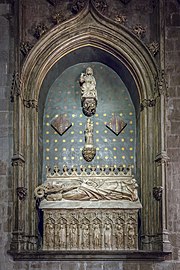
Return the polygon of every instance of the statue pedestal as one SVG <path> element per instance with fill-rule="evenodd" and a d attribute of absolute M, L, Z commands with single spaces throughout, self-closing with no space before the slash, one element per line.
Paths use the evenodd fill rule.
<path fill-rule="evenodd" d="M 108 200 L 97 201 L 48 201 L 44 199 L 41 203 L 40 206 L 44 213 L 44 221 L 43 250 L 138 250 L 138 235 L 137 231 L 138 209 L 142 207 L 138 199 L 136 202 L 126 200 L 120 201 L 106 201 Z"/>

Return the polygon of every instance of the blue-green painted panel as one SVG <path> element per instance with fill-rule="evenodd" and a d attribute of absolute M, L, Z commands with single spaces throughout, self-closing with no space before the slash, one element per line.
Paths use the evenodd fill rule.
<path fill-rule="evenodd" d="M 121 79 L 112 69 L 100 63 L 95 62 L 78 64 L 67 69 L 62 73 L 54 83 L 49 90 L 44 110 L 43 129 L 43 175 L 45 178 L 45 166 L 50 164 L 50 168 L 57 164 L 60 167 L 66 165 L 70 167 L 74 165 L 78 166 L 83 165 L 117 165 L 121 164 L 125 166 L 135 164 L 136 140 L 136 123 L 135 110 L 128 91 Z M 84 145 L 84 132 L 86 121 L 86 116 L 82 113 L 81 102 L 81 90 L 79 84 L 79 80 L 80 74 L 89 66 L 93 67 L 94 75 L 97 84 L 98 102 L 96 114 L 90 118 L 94 121 L 94 141 L 97 151 L 96 156 L 93 161 L 89 163 L 84 160 L 81 152 Z M 54 131 L 50 124 L 51 120 L 57 115 L 66 113 L 69 119 L 72 123 L 72 127 L 67 132 L 61 136 Z M 110 121 L 113 113 L 118 114 L 128 125 L 118 137 L 108 129 L 105 124 Z"/>

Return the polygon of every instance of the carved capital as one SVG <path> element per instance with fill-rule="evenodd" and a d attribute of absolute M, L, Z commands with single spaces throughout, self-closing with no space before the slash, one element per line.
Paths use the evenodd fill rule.
<path fill-rule="evenodd" d="M 37 112 L 38 110 L 38 104 L 37 100 L 28 100 L 24 99 L 23 102 L 24 106 L 28 108 L 35 108 Z"/>
<path fill-rule="evenodd" d="M 18 72 L 14 72 L 12 81 L 11 92 L 10 98 L 11 102 L 14 102 L 14 97 L 16 96 L 20 96 L 21 94 L 21 81 L 20 76 Z"/>
<path fill-rule="evenodd" d="M 25 161 L 24 157 L 20 154 L 14 154 L 14 156 L 12 158 L 12 166 L 24 166 L 22 165 L 26 162 Z"/>
<path fill-rule="evenodd" d="M 25 200 L 25 199 L 27 195 L 27 188 L 23 187 L 17 187 L 16 192 L 17 190 L 17 195 L 19 199 L 20 200 Z"/>
<path fill-rule="evenodd" d="M 156 100 L 154 99 L 145 99 L 141 102 L 140 106 L 140 110 L 143 111 L 144 109 L 145 108 L 150 107 L 154 107 L 156 104 Z"/>
<path fill-rule="evenodd" d="M 155 162 L 158 164 L 156 165 L 160 165 L 164 163 L 167 163 L 169 160 L 170 159 L 167 154 L 166 151 L 162 151 L 162 152 L 156 155 Z"/>
<path fill-rule="evenodd" d="M 153 196 L 157 201 L 161 201 L 162 200 L 162 196 L 163 188 L 162 186 L 155 186 L 157 187 L 153 187 Z"/>

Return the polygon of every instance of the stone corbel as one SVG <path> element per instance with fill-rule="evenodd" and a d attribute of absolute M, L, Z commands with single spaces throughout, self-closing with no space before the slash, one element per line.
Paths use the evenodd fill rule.
<path fill-rule="evenodd" d="M 159 166 L 164 163 L 167 163 L 169 160 L 170 159 L 167 154 L 166 151 L 162 151 L 162 152 L 156 155 L 155 161 L 157 165 L 158 166 Z"/>
<path fill-rule="evenodd" d="M 23 164 L 25 163 L 25 159 L 24 158 L 21 154 L 17 153 L 19 154 L 14 154 L 14 156 L 12 158 L 12 166 L 23 166 Z"/>

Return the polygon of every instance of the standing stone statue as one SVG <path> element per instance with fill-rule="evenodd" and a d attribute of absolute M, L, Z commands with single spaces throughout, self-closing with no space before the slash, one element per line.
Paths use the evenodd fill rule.
<path fill-rule="evenodd" d="M 85 131 L 85 145 L 82 151 L 82 154 L 85 160 L 89 162 L 92 161 L 96 154 L 96 148 L 94 147 L 93 140 L 93 123 L 90 118 L 87 118 L 86 126 Z"/>
<path fill-rule="evenodd" d="M 93 71 L 91 67 L 86 68 L 86 72 L 81 74 L 80 77 L 79 81 L 81 89 L 81 105 L 83 109 L 83 113 L 87 116 L 89 117 L 95 114 L 96 110 L 97 102 L 98 99 L 97 98 L 96 81 L 93 75 Z"/>

